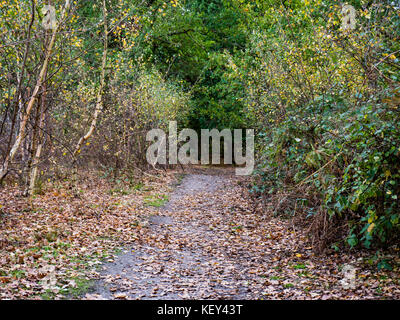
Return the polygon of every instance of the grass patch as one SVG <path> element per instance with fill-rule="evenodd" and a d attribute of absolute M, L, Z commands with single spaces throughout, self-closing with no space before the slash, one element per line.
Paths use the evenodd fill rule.
<path fill-rule="evenodd" d="M 167 195 L 157 194 L 150 196 L 144 198 L 144 204 L 148 206 L 159 207 L 163 206 L 167 201 L 168 203 L 169 198 Z"/>
<path fill-rule="evenodd" d="M 76 287 L 72 287 L 67 290 L 67 292 L 66 296 L 69 297 L 74 298 L 78 298 L 89 291 L 89 290 L 94 284 L 94 280 L 89 280 L 85 278 L 81 277 L 77 277 L 73 279 L 76 283 Z"/>
<path fill-rule="evenodd" d="M 299 263 L 301 264 L 294 265 L 293 268 L 296 269 L 306 269 L 307 268 L 306 265 Z"/>
<path fill-rule="evenodd" d="M 133 185 L 132 189 L 136 190 L 137 191 L 141 191 L 144 187 L 145 185 L 141 182 L 138 183 L 134 185 Z"/>
<path fill-rule="evenodd" d="M 69 279 L 74 281 L 76 285 L 75 287 L 68 287 L 70 288 L 60 290 L 58 294 L 64 295 L 64 299 L 70 300 L 71 299 L 77 299 L 81 297 L 91 289 L 94 285 L 94 280 L 90 280 L 83 277 L 74 277 L 74 278 Z M 51 290 L 46 290 L 46 292 L 40 295 L 43 300 L 54 300 L 57 294 Z"/>
<path fill-rule="evenodd" d="M 113 188 L 108 191 L 108 193 L 111 195 L 121 195 L 121 196 L 125 195 L 129 195 L 131 192 L 131 191 L 126 189 L 120 188 Z"/>

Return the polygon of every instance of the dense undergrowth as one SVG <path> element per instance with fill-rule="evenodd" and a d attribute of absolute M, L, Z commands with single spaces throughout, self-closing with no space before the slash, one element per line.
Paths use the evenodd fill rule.
<path fill-rule="evenodd" d="M 311 4 L 270 9 L 265 28 L 255 34 L 249 52 L 257 62 L 250 73 L 247 98 L 249 112 L 253 119 L 259 119 L 259 157 L 260 167 L 254 191 L 260 196 L 274 196 L 280 206 L 278 213 L 301 216 L 311 225 L 311 236 L 317 250 L 321 250 L 328 245 L 339 249 L 343 239 L 350 247 L 362 245 L 368 248 L 391 244 L 398 239 L 399 229 L 400 154 L 399 99 L 399 62 L 398 58 L 400 18 L 398 8 L 388 2 L 352 3 L 358 9 L 355 30 L 343 30 L 337 12 L 339 7 L 323 1 Z"/>

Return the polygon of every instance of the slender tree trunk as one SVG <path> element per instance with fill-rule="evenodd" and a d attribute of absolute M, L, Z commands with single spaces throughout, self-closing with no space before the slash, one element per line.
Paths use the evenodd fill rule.
<path fill-rule="evenodd" d="M 41 89 L 42 92 L 39 97 L 37 105 L 37 109 L 35 123 L 33 128 L 31 148 L 29 163 L 27 170 L 26 179 L 27 179 L 26 188 L 24 194 L 26 197 L 27 195 L 31 196 L 34 194 L 39 162 L 43 145 L 43 139 L 44 135 L 43 133 L 45 117 L 46 109 L 46 103 L 47 87 L 46 82 L 44 82 Z M 49 34 L 48 32 L 45 32 L 44 45 L 45 49 L 48 46 Z M 47 77 L 47 69 L 43 78 L 46 79 Z M 47 4 L 51 5 L 51 1 L 49 0 Z"/>
<path fill-rule="evenodd" d="M 30 170 L 29 178 L 28 195 L 33 195 L 37 176 L 38 168 L 42 150 L 44 145 L 44 129 L 46 114 L 46 95 L 44 92 L 41 98 L 40 118 L 38 126 L 37 142 L 37 146 L 34 155 L 33 155 L 31 171 Z"/>
<path fill-rule="evenodd" d="M 103 108 L 103 93 L 105 82 L 105 73 L 107 58 L 108 38 L 107 15 L 106 2 L 103 0 L 103 11 L 104 39 L 104 43 L 102 61 L 100 82 L 100 86 L 97 95 L 95 111 L 93 115 L 93 118 L 89 129 L 85 135 L 81 137 L 76 146 L 74 154 L 75 157 L 80 153 L 82 146 L 92 135 L 96 127 L 98 118 Z"/>
<path fill-rule="evenodd" d="M 29 174 L 31 170 L 32 166 L 32 162 L 34 157 L 35 152 L 37 143 L 37 139 L 39 123 L 41 115 L 41 100 L 42 96 L 40 95 L 37 100 L 37 104 L 35 118 L 32 130 L 30 136 L 26 136 L 25 140 L 28 142 L 29 147 L 28 158 L 25 165 L 25 162 L 24 165 L 24 169 L 25 189 L 23 193 L 25 196 L 28 194 L 29 180 Z"/>

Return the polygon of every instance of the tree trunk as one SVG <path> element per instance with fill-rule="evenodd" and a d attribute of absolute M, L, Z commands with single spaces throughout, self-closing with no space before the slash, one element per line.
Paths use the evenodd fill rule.
<path fill-rule="evenodd" d="M 103 108 L 103 93 L 105 81 L 105 73 L 107 58 L 108 39 L 107 16 L 106 2 L 103 0 L 103 9 L 104 39 L 104 43 L 102 61 L 101 71 L 100 86 L 97 95 L 95 111 L 93 117 L 91 124 L 87 133 L 83 136 L 79 140 L 75 149 L 74 155 L 75 157 L 80 153 L 82 146 L 92 135 L 96 127 L 98 118 Z"/>
<path fill-rule="evenodd" d="M 42 149 L 44 145 L 44 129 L 46 114 L 46 96 L 44 92 L 41 98 L 40 118 L 38 126 L 37 143 L 37 147 L 35 152 L 33 156 L 32 166 L 29 177 L 28 195 L 33 195 L 37 176 L 39 162 L 41 155 Z"/>

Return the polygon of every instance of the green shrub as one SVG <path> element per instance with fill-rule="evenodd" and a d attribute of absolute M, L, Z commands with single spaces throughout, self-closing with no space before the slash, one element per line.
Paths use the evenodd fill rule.
<path fill-rule="evenodd" d="M 264 197 L 283 192 L 291 210 L 301 211 L 311 223 L 314 240 L 327 243 L 344 240 L 351 248 L 361 244 L 368 248 L 390 243 L 398 237 L 400 212 L 399 204 L 400 184 L 400 165 L 399 60 L 394 53 L 400 49 L 398 44 L 400 19 L 392 5 L 378 2 L 368 7 L 355 4 L 357 10 L 358 24 L 356 29 L 350 32 L 340 30 L 340 7 L 321 2 L 299 5 L 293 10 L 277 6 L 270 9 L 265 16 L 265 29 L 254 32 L 247 53 L 249 61 L 244 72 L 247 84 L 246 103 L 249 117 L 258 127 L 257 153 L 259 166 L 256 176 L 253 191 L 256 195 Z M 276 208 L 276 213 L 287 211 Z M 370 22 L 371 16 L 375 22 L 373 26 Z"/>

